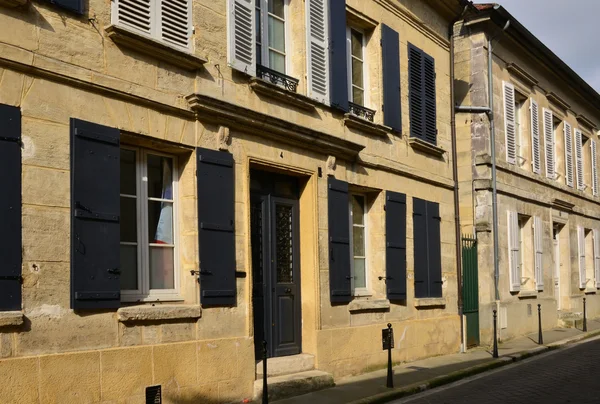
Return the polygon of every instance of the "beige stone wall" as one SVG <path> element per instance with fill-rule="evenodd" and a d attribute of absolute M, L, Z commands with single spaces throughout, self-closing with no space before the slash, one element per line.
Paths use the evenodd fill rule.
<path fill-rule="evenodd" d="M 542 305 L 543 328 L 558 326 L 558 306 L 563 311 L 581 312 L 584 292 L 579 286 L 577 226 L 593 229 L 600 228 L 597 212 L 600 207 L 600 198 L 592 196 L 591 186 L 583 192 L 566 186 L 565 176 L 563 122 L 557 127 L 555 140 L 558 180 L 546 179 L 542 109 L 550 108 L 557 119 L 569 122 L 573 128 L 582 128 L 585 135 L 598 141 L 597 128 L 588 129 L 576 119 L 578 115 L 584 115 L 594 122 L 600 122 L 600 112 L 587 102 L 585 98 L 555 76 L 550 68 L 535 58 L 509 36 L 503 36 L 494 45 L 493 75 L 498 204 L 499 257 L 493 256 L 490 138 L 489 119 L 483 114 L 457 114 L 457 135 L 460 152 L 458 166 L 464 168 L 459 172 L 460 186 L 471 189 L 461 189 L 461 224 L 464 229 L 472 226 L 478 230 L 480 319 L 482 344 L 492 343 L 492 310 L 499 307 L 499 316 L 507 319 L 498 332 L 501 339 L 506 339 L 537 331 L 537 303 Z M 521 214 L 541 217 L 543 224 L 543 256 L 544 292 L 523 293 L 523 287 L 531 289 L 531 283 L 524 285 L 519 293 L 509 293 L 507 209 Z M 457 103 L 461 105 L 488 106 L 487 87 L 487 37 L 483 24 L 468 27 L 457 25 L 455 32 L 457 43 L 456 63 L 457 73 Z M 516 91 L 538 103 L 540 112 L 541 174 L 534 174 L 531 167 L 530 100 L 525 101 L 522 117 L 522 131 L 524 163 L 518 166 L 506 163 L 506 154 L 504 124 L 503 81 L 513 84 Z M 560 255 L 560 297 L 554 290 L 556 256 L 553 240 L 553 224 L 565 225 L 559 235 Z M 508 63 L 515 64 L 536 80 L 537 84 L 531 84 L 507 68 Z M 500 281 L 499 285 L 500 301 L 496 303 L 494 287 L 494 260 L 499 262 Z M 598 316 L 597 308 L 600 298 L 593 294 L 587 296 L 590 317 Z M 566 111 L 550 99 L 548 93 L 555 93 L 571 107 Z M 556 205 L 555 199 L 574 205 L 572 210 Z M 589 158 L 583 163 L 589 165 Z"/>
<path fill-rule="evenodd" d="M 224 402 L 250 397 L 255 374 L 252 320 L 249 200 L 250 167 L 268 167 L 301 175 L 306 184 L 301 194 L 301 244 L 303 351 L 315 355 L 319 367 L 340 377 L 383 366 L 385 359 L 380 347 L 380 330 L 392 321 L 397 338 L 394 360 L 404 361 L 457 351 L 460 344 L 452 192 L 448 42 L 444 38 L 448 21 L 419 1 L 347 1 L 355 14 L 392 27 L 400 33 L 403 133 L 378 136 L 345 127 L 340 113 L 320 104 L 311 113 L 253 92 L 247 78 L 226 66 L 226 1 L 193 1 L 194 53 L 208 60 L 204 67 L 192 72 L 114 43 L 103 29 L 110 24 L 110 0 L 89 0 L 85 16 L 77 17 L 44 2 L 33 1 L 24 8 L 0 8 L 0 103 L 19 106 L 22 114 L 23 162 L 23 326 L 0 328 L 0 396 L 11 402 L 93 402 L 111 400 L 118 403 L 140 401 L 144 386 L 162 384 L 166 403 L 204 397 Z M 198 269 L 197 225 L 194 147 L 220 148 L 221 121 L 192 111 L 185 97 L 193 93 L 203 94 L 250 110 L 365 146 L 356 159 L 337 158 L 337 168 L 329 174 L 369 191 L 369 283 L 373 295 L 364 300 L 385 300 L 385 284 L 376 277 L 385 275 L 384 190 L 407 193 L 407 242 L 408 300 L 403 304 L 392 304 L 389 310 L 350 312 L 347 306 L 330 306 L 329 297 L 327 205 L 327 153 L 277 140 L 258 130 L 248 131 L 232 126 L 227 149 L 235 156 L 236 268 L 249 274 L 237 280 L 237 306 L 229 308 L 203 308 L 201 318 L 128 322 L 118 320 L 117 312 L 77 313 L 70 309 L 70 117 L 121 129 L 123 144 L 139 145 L 176 154 L 179 167 L 179 244 L 181 301 L 165 303 L 198 307 L 199 284 L 189 271 Z M 413 196 L 440 203 L 444 308 L 415 308 L 413 281 L 412 201 Z M 439 158 L 414 150 L 408 145 L 409 121 L 408 115 L 407 42 L 414 43 L 435 58 L 437 77 L 438 146 L 447 151 Z M 291 74 L 300 80 L 298 93 L 306 94 L 304 3 L 293 0 Z M 380 27 L 368 31 L 369 104 L 377 110 L 375 123 L 382 123 Z"/>

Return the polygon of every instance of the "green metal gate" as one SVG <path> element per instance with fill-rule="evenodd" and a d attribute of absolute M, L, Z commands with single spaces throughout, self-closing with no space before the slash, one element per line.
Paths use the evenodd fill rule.
<path fill-rule="evenodd" d="M 472 236 L 467 236 L 463 235 L 462 240 L 463 285 L 463 312 L 466 318 L 467 338 L 467 347 L 478 346 L 480 342 L 479 329 L 479 311 L 478 288 L 478 270 L 477 247 L 477 240 Z"/>

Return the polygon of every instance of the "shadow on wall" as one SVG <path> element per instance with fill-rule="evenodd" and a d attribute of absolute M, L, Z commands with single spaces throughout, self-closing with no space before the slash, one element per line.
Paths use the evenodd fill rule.
<path fill-rule="evenodd" d="M 456 105 L 461 105 L 467 97 L 470 91 L 471 87 L 471 83 L 467 82 L 463 80 L 458 80 L 454 79 L 454 90 L 455 100 L 454 100 Z"/>

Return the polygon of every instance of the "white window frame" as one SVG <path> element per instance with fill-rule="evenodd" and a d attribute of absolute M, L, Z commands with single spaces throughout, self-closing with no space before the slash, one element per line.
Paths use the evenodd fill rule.
<path fill-rule="evenodd" d="M 269 19 L 268 4 L 269 0 L 260 0 L 260 14 L 261 30 L 260 34 L 261 42 L 261 65 L 270 69 L 274 70 L 269 64 L 269 54 L 270 48 L 268 42 L 268 17 Z M 290 32 L 290 25 L 289 0 L 284 0 L 284 33 L 285 37 L 284 40 L 285 48 L 283 54 L 285 58 L 285 70 L 284 74 L 289 76 L 290 67 L 289 42 L 291 37 Z M 256 41 L 253 41 L 255 49 L 257 44 Z M 255 3 L 254 8 L 256 13 L 257 8 Z M 282 54 L 277 50 L 273 49 L 273 51 Z M 279 19 L 281 18 L 273 15 L 274 18 Z M 252 0 L 254 4 L 255 0 Z M 256 63 L 258 64 L 258 59 Z"/>
<path fill-rule="evenodd" d="M 136 152 L 136 189 L 137 195 L 136 216 L 137 243 L 120 242 L 120 245 L 128 245 L 137 244 L 137 278 L 138 290 L 121 290 L 121 300 L 127 302 L 176 301 L 182 301 L 183 299 L 180 293 L 179 248 L 179 234 L 178 217 L 179 213 L 178 182 L 179 174 L 177 156 L 149 149 L 121 145 L 121 149 L 130 150 Z M 149 256 L 150 244 L 148 236 L 148 200 L 161 201 L 160 197 L 149 199 L 147 185 L 147 163 L 148 155 L 172 158 L 173 198 L 173 231 L 174 243 L 173 247 L 174 261 L 174 289 L 150 289 L 150 267 Z M 120 196 L 129 196 L 121 194 Z"/>
<path fill-rule="evenodd" d="M 363 75 L 363 97 L 364 101 L 362 106 L 367 108 L 369 107 L 368 98 L 368 77 L 367 73 L 368 69 L 366 54 L 366 35 L 364 30 L 351 26 L 346 26 L 347 64 L 348 88 L 348 100 L 353 103 L 355 103 L 353 99 L 353 93 L 352 89 L 353 85 L 352 80 L 352 59 L 353 59 L 351 43 L 351 31 L 354 30 L 362 35 L 362 53 Z"/>
<path fill-rule="evenodd" d="M 350 244 L 351 288 L 353 292 L 353 296 L 371 296 L 369 289 L 370 286 L 368 272 L 368 255 L 369 248 L 367 219 L 368 215 L 367 208 L 367 197 L 364 193 L 356 192 L 350 192 L 348 201 L 349 205 L 349 216 L 350 232 L 349 236 Z M 354 227 L 362 227 L 364 232 L 363 236 L 364 244 L 364 250 L 365 254 L 364 257 L 357 256 L 357 258 L 364 258 L 365 266 L 365 287 L 355 288 L 355 275 L 354 260 L 355 256 L 353 247 L 354 247 L 353 231 Z M 359 196 L 363 198 L 363 208 L 364 212 L 363 217 L 363 225 L 355 225 L 353 222 L 352 197 L 354 196 Z"/>
<path fill-rule="evenodd" d="M 188 39 L 189 45 L 185 47 L 163 40 L 162 35 L 161 5 L 163 0 L 150 0 L 150 32 L 148 33 L 141 30 L 137 30 L 129 25 L 124 24 L 119 21 L 119 0 L 111 0 L 111 24 L 118 26 L 135 33 L 138 35 L 157 41 L 169 47 L 188 53 L 193 53 L 193 36 L 194 32 L 193 21 L 193 0 L 189 0 L 188 5 Z"/>

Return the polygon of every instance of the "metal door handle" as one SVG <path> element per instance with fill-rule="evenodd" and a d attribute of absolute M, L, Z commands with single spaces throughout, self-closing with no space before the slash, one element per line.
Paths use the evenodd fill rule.
<path fill-rule="evenodd" d="M 290 294 L 291 292 L 291 288 L 286 288 L 285 291 L 285 293 Z"/>

